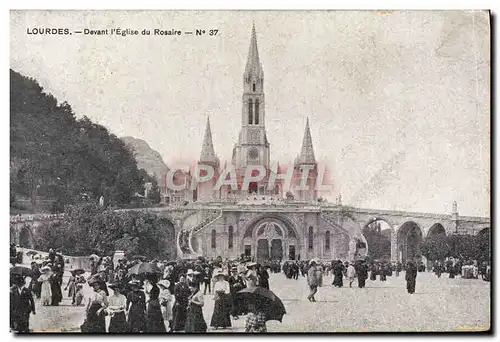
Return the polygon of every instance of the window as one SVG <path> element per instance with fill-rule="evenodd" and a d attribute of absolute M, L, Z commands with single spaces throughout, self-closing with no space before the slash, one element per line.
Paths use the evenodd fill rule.
<path fill-rule="evenodd" d="M 231 249 L 233 248 L 233 226 L 229 226 L 228 229 L 228 248 Z"/>
<path fill-rule="evenodd" d="M 248 122 L 250 125 L 253 124 L 253 103 L 252 99 L 249 99 L 248 106 L 248 118 L 249 122 Z"/>
<path fill-rule="evenodd" d="M 255 102 L 255 118 L 254 122 L 257 126 L 259 123 L 259 99 L 256 99 Z"/>
<path fill-rule="evenodd" d="M 216 248 L 216 231 L 214 228 L 211 232 L 211 248 L 214 249 Z"/>
<path fill-rule="evenodd" d="M 254 82 L 253 84 L 253 90 L 255 93 L 256 90 L 256 86 Z"/>
<path fill-rule="evenodd" d="M 328 230 L 325 234 L 325 250 L 330 250 L 330 233 Z"/>
<path fill-rule="evenodd" d="M 308 249 L 311 250 L 313 249 L 313 227 L 311 226 L 309 226 L 308 239 Z"/>

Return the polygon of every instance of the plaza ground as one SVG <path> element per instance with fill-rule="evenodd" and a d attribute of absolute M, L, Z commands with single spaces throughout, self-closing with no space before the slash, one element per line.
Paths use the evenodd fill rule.
<path fill-rule="evenodd" d="M 430 272 L 418 273 L 416 292 L 410 295 L 406 291 L 403 271 L 399 277 L 388 277 L 386 282 L 366 280 L 366 288 L 358 289 L 356 279 L 353 288 L 349 288 L 344 278 L 344 288 L 336 288 L 331 285 L 333 277 L 324 277 L 324 283 L 316 295 L 317 303 L 312 303 L 307 300 L 308 288 L 306 278 L 300 276 L 298 280 L 287 279 L 283 274 L 270 274 L 270 287 L 284 302 L 287 312 L 282 323 L 273 321 L 267 323 L 269 332 L 364 332 L 375 331 L 379 332 L 394 331 L 481 331 L 490 329 L 490 283 L 481 280 L 456 278 L 451 280 L 446 273 L 440 279 Z M 36 300 L 37 314 L 30 319 L 30 327 L 34 332 L 55 331 L 79 332 L 79 327 L 83 322 L 85 314 L 85 306 L 75 307 L 71 305 L 71 299 L 65 298 L 59 307 L 44 307 Z M 205 319 L 209 325 L 214 306 L 213 295 L 206 295 L 205 300 L 204 313 Z M 234 327 L 216 332 L 244 332 L 245 316 L 237 320 L 231 320 Z M 85 291 L 87 295 L 91 290 L 87 285 Z M 63 289 L 67 281 L 67 275 L 64 280 Z"/>

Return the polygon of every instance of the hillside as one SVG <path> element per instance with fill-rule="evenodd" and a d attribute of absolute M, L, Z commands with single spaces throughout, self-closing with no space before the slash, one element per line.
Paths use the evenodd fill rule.
<path fill-rule="evenodd" d="M 162 176 L 169 169 L 158 152 L 151 148 L 146 141 L 132 137 L 128 136 L 126 137 L 122 137 L 121 139 L 130 150 L 133 154 L 138 164 L 138 168 L 146 170 L 146 172 L 152 176 L 155 176 L 158 181 L 161 180 Z"/>

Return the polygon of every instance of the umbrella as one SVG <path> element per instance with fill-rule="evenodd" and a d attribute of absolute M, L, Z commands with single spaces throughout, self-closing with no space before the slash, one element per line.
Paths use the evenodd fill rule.
<path fill-rule="evenodd" d="M 266 321 L 275 320 L 282 322 L 283 315 L 287 313 L 283 303 L 273 292 L 262 287 L 251 287 L 238 291 L 237 293 L 244 296 L 252 296 L 260 302 L 259 308 L 266 314 Z"/>
<path fill-rule="evenodd" d="M 152 263 L 141 263 L 133 266 L 129 269 L 128 274 L 131 275 L 138 275 L 148 273 L 157 273 L 161 274 L 162 272 L 161 270 L 156 264 Z"/>
<path fill-rule="evenodd" d="M 29 251 L 25 254 L 28 256 L 35 255 L 39 253 L 35 251 L 34 251 Z"/>
<path fill-rule="evenodd" d="M 27 267 L 19 266 L 15 266 L 11 268 L 10 269 L 10 275 L 18 275 L 23 277 L 27 276 L 29 277 L 33 277 L 33 274 L 31 269 Z"/>
<path fill-rule="evenodd" d="M 132 257 L 134 258 L 132 259 L 137 259 L 144 260 L 148 258 L 145 256 L 140 255 L 136 255 Z"/>
<path fill-rule="evenodd" d="M 93 259 L 96 260 L 94 259 L 99 259 L 99 256 L 95 254 L 91 254 L 89 257 L 89 259 Z"/>

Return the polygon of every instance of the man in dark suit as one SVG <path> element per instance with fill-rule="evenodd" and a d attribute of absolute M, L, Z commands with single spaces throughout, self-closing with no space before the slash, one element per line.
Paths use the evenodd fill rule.
<path fill-rule="evenodd" d="M 10 323 L 11 329 L 21 333 L 29 333 L 29 319 L 30 313 L 36 314 L 35 305 L 31 291 L 25 287 L 25 279 L 21 276 L 14 276 L 14 285 L 10 289 Z"/>
<path fill-rule="evenodd" d="M 238 273 L 237 267 L 231 267 L 231 275 L 228 281 L 230 287 L 231 301 L 232 304 L 231 309 L 231 314 L 234 319 L 238 319 L 238 317 L 242 312 L 243 308 L 240 302 L 240 298 L 237 296 L 237 292 L 245 288 L 246 287 L 243 279 Z"/>

